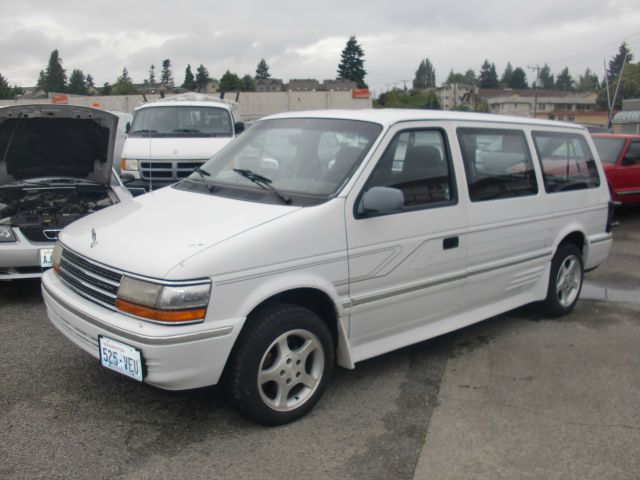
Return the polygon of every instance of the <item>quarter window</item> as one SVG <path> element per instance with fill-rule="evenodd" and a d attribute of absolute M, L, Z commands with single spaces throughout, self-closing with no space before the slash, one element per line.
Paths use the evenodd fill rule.
<path fill-rule="evenodd" d="M 545 132 L 534 132 L 533 137 L 535 146 L 542 168 L 546 192 L 558 192 L 598 187 L 601 183 L 593 156 L 584 137 L 576 134 Z"/>
<path fill-rule="evenodd" d="M 383 155 L 367 183 L 365 190 L 378 186 L 397 188 L 403 192 L 405 208 L 410 209 L 421 208 L 453 202 L 456 198 L 453 178 L 447 146 L 443 134 L 440 130 L 411 130 L 401 132 L 396 135 Z"/>
<path fill-rule="evenodd" d="M 464 162 L 470 198 L 475 202 L 538 194 L 538 189 L 535 174 L 531 157 L 524 133 L 518 130 L 489 129 L 473 128 L 459 128 L 457 132 Z"/>

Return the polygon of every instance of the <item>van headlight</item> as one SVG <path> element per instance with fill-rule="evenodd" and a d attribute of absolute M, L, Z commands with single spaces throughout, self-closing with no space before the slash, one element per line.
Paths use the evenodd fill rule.
<path fill-rule="evenodd" d="M 121 170 L 125 171 L 138 171 L 139 169 L 138 164 L 138 160 L 136 159 L 121 159 Z"/>
<path fill-rule="evenodd" d="M 200 322 L 204 320 L 211 290 L 211 281 L 185 285 L 170 285 L 139 280 L 125 275 L 122 279 L 117 293 L 116 306 L 119 310 L 132 315 L 158 322 L 175 324 Z"/>
<path fill-rule="evenodd" d="M 0 225 L 0 242 L 14 242 L 16 241 L 16 237 L 11 227 L 12 226 L 4 225 Z"/>

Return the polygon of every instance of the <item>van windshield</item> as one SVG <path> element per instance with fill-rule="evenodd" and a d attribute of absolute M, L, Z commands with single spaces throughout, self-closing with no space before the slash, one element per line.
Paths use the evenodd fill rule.
<path fill-rule="evenodd" d="M 227 109 L 211 106 L 156 106 L 143 108 L 135 112 L 132 124 L 128 136 L 133 137 L 232 137 L 232 119 Z"/>
<path fill-rule="evenodd" d="M 177 188 L 190 189 L 235 197 L 250 198 L 256 201 L 278 202 L 278 194 L 306 204 L 324 201 L 339 190 L 350 177 L 368 152 L 383 128 L 379 124 L 361 121 L 332 119 L 295 118 L 259 121 L 205 164 Z M 206 190 L 201 188 L 204 183 L 208 186 Z"/>

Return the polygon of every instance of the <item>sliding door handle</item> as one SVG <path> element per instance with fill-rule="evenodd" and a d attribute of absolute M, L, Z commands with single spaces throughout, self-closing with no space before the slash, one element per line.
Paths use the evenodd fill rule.
<path fill-rule="evenodd" d="M 460 237 L 456 236 L 454 237 L 450 237 L 443 239 L 443 248 L 444 250 L 456 248 L 459 246 L 459 238 Z"/>

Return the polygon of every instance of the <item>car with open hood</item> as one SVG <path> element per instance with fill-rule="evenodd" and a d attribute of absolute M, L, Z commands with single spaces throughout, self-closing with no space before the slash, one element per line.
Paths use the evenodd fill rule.
<path fill-rule="evenodd" d="M 44 104 L 40 105 L 22 105 L 0 108 L 0 280 L 8 280 L 39 277 L 46 268 L 50 267 L 53 246 L 61 230 L 79 218 L 131 198 L 131 195 L 114 172 L 112 167 L 118 117 L 102 110 L 77 106 Z"/>

